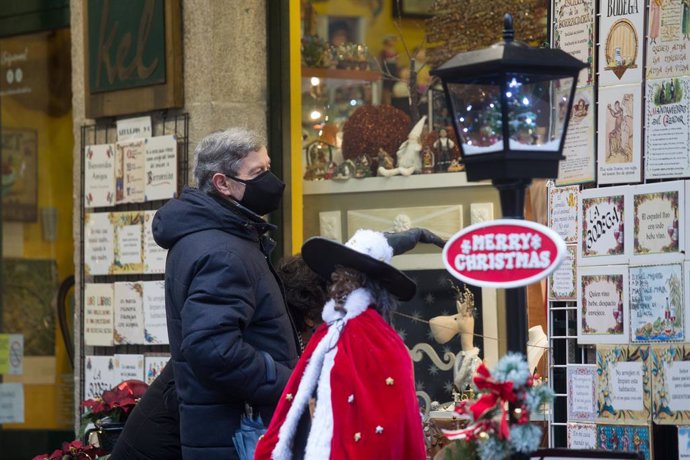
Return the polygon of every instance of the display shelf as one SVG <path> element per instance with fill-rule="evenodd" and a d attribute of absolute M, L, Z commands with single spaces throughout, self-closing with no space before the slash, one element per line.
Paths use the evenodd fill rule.
<path fill-rule="evenodd" d="M 402 190 L 412 190 L 492 185 L 489 181 L 473 182 L 468 182 L 465 172 L 426 174 L 406 176 L 374 177 L 358 179 L 352 178 L 343 181 L 333 180 L 303 181 L 303 195 L 312 195 L 393 191 Z"/>
<path fill-rule="evenodd" d="M 316 77 L 324 79 L 352 80 L 363 81 L 379 81 L 383 78 L 381 72 L 369 70 L 345 69 L 317 68 L 307 67 L 302 67 L 302 77 Z"/>

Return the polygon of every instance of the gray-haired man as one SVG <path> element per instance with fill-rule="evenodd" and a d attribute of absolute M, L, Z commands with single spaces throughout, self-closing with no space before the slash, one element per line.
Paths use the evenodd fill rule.
<path fill-rule="evenodd" d="M 207 135 L 195 150 L 196 163 L 194 171 L 198 189 L 186 188 L 178 199 L 171 200 L 158 211 L 153 223 L 154 236 L 158 245 L 169 249 L 165 278 L 167 321 L 180 415 L 180 433 L 183 459 L 238 458 L 231 440 L 248 402 L 267 424 L 283 388 L 298 358 L 298 339 L 269 259 L 274 244 L 264 233 L 275 228 L 259 217 L 278 208 L 284 185 L 270 170 L 270 160 L 264 142 L 253 132 L 239 127 Z"/>

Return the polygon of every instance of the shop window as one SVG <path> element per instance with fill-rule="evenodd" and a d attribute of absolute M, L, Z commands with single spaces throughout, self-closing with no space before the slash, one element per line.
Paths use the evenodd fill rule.
<path fill-rule="evenodd" d="M 292 157 L 293 179 L 302 183 L 303 220 L 293 223 L 293 231 L 304 239 L 318 234 L 344 243 L 359 228 L 370 228 L 380 231 L 399 231 L 414 227 L 426 227 L 445 239 L 472 222 L 498 217 L 500 207 L 496 193 L 489 183 L 467 183 L 441 89 L 433 87 L 426 57 L 426 15 L 412 12 L 410 4 L 420 5 L 427 2 L 403 2 L 408 9 L 394 11 L 393 2 L 363 2 L 355 0 L 302 1 L 300 32 L 301 68 L 299 75 L 301 99 L 300 121 L 293 124 L 293 134 L 302 140 L 301 155 Z M 430 329 L 429 320 L 434 317 L 451 317 L 459 312 L 455 294 L 464 288 L 445 271 L 438 248 L 421 245 L 411 253 L 395 257 L 393 263 L 418 282 L 416 298 L 401 305 L 392 323 L 413 355 L 420 406 L 428 414 L 434 401 L 442 403 L 452 400 L 454 387 L 453 362 L 462 345 L 458 333 L 449 342 L 437 343 Z M 472 287 L 475 314 L 473 342 L 489 365 L 499 357 L 498 301 L 495 290 Z"/>
<path fill-rule="evenodd" d="M 2 265 L 0 269 L 0 334 L 9 334 L 14 366 L 3 371 L 2 380 L 5 389 L 18 396 L 10 401 L 17 406 L 12 413 L 3 412 L 4 430 L 71 430 L 73 426 L 73 372 L 69 350 L 71 346 L 70 322 L 72 305 L 69 287 L 74 275 L 74 252 L 72 228 L 73 186 L 73 147 L 70 39 L 69 28 L 0 39 L 0 104 L 2 184 Z M 57 311 L 63 312 L 64 335 L 61 330 Z M 22 452 L 25 459 L 38 452 Z M 15 455 L 10 444 L 8 455 Z M 58 296 L 61 284 L 64 295 Z"/>

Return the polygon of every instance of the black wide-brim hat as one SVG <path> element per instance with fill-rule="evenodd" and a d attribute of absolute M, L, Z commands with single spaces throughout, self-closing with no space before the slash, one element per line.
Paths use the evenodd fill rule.
<path fill-rule="evenodd" d="M 354 269 L 366 275 L 377 282 L 385 289 L 402 301 L 410 300 L 416 293 L 416 283 L 402 272 L 384 261 L 377 259 L 344 244 L 320 237 L 312 237 L 303 244 L 301 251 L 302 257 L 306 264 L 315 272 L 327 280 L 330 280 L 331 275 L 335 270 L 337 265 Z"/>

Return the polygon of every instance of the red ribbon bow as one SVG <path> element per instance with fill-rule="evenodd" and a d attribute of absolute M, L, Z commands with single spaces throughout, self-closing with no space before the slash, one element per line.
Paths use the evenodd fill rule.
<path fill-rule="evenodd" d="M 490 392 L 484 394 L 470 407 L 474 420 L 478 420 L 492 410 L 498 406 L 501 412 L 501 420 L 498 435 L 501 439 L 509 439 L 508 414 L 506 407 L 506 402 L 512 403 L 516 401 L 516 396 L 513 390 L 513 382 L 498 382 L 491 377 L 491 373 L 485 365 L 481 364 L 477 370 L 477 374 L 473 379 L 476 386 L 479 390 L 487 390 Z"/>

